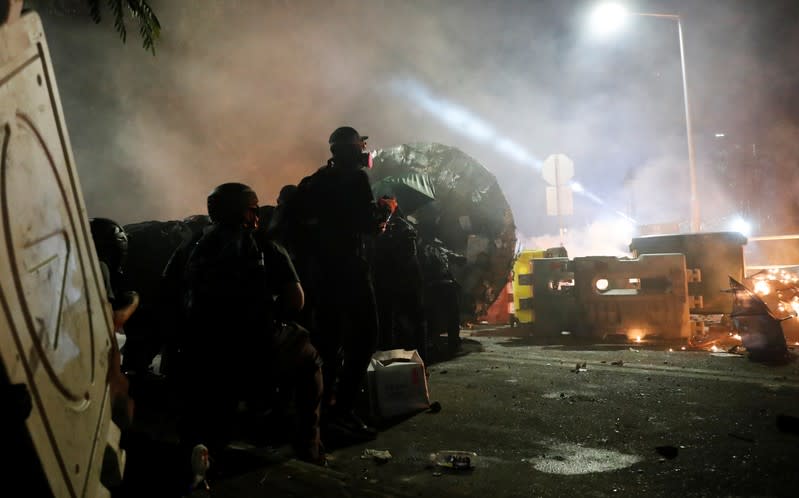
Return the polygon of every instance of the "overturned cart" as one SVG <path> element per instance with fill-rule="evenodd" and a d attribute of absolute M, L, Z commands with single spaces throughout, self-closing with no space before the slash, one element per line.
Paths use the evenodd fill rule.
<path fill-rule="evenodd" d="M 650 339 L 689 339 L 692 329 L 689 308 L 688 282 L 693 272 L 686 271 L 685 256 L 681 254 L 641 255 L 635 259 L 600 256 L 576 258 L 547 258 L 530 260 L 530 277 L 521 281 L 530 281 L 533 298 L 529 302 L 535 311 L 535 330 L 549 335 L 568 331 L 581 338 L 604 339 L 620 337 L 635 341 Z"/>
<path fill-rule="evenodd" d="M 516 271 L 530 276 L 517 275 L 518 282 L 529 284 L 529 290 L 516 288 L 515 292 L 528 292 L 532 297 L 523 305 L 534 310 L 536 330 L 548 333 L 569 330 L 579 336 L 602 339 L 611 336 L 625 336 L 631 340 L 642 340 L 650 338 L 691 340 L 706 331 L 706 317 L 712 314 L 732 313 L 732 297 L 729 292 L 728 277 L 740 278 L 743 274 L 743 248 L 747 240 L 738 233 L 720 232 L 642 237 L 634 239 L 631 244 L 632 258 L 598 256 L 570 259 L 566 258 L 529 259 L 528 271 Z"/>

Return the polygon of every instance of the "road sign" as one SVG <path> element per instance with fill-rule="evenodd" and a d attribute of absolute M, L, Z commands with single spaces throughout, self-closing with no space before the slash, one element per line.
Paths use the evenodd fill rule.
<path fill-rule="evenodd" d="M 546 190 L 546 201 L 547 215 L 551 216 L 568 215 L 573 214 L 573 199 L 572 190 L 569 185 L 562 185 L 559 187 L 549 186 Z"/>
<path fill-rule="evenodd" d="M 560 234 L 561 244 L 563 246 L 564 238 L 564 231 L 562 223 L 562 216 L 573 214 L 573 203 L 572 190 L 569 184 L 569 180 L 574 176 L 574 162 L 564 154 L 553 154 L 546 158 L 542 166 L 542 176 L 550 185 L 546 190 L 547 214 L 551 216 L 557 216 Z"/>
<path fill-rule="evenodd" d="M 549 184 L 554 186 L 566 184 L 574 175 L 574 163 L 570 158 L 563 154 L 553 154 L 546 158 L 542 166 L 542 176 Z"/>

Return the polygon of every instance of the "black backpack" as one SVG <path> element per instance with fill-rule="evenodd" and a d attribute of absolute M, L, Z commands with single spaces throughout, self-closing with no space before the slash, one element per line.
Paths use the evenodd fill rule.
<path fill-rule="evenodd" d="M 420 249 L 418 257 L 424 280 L 427 283 L 453 279 L 452 275 L 450 271 L 448 258 L 444 250 L 436 244 L 424 244 Z"/>

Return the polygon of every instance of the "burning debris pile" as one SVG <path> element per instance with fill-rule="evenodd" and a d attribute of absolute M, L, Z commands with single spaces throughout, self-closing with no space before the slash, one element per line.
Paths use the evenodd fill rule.
<path fill-rule="evenodd" d="M 747 279 L 746 283 L 764 303 L 773 317 L 780 322 L 781 328 L 787 343 L 799 347 L 799 266 L 777 270 L 773 269 L 756 274 Z"/>
<path fill-rule="evenodd" d="M 772 269 L 760 272 L 745 280 L 756 294 L 762 299 L 769 309 L 778 319 L 785 320 L 790 318 L 799 319 L 799 266 L 788 269 Z"/>
<path fill-rule="evenodd" d="M 771 360 L 784 358 L 787 353 L 787 344 L 799 345 L 799 268 L 778 270 L 774 269 L 757 273 L 739 282 L 730 277 L 730 284 L 734 302 L 732 313 L 728 316 L 722 316 L 720 321 L 703 330 L 703 334 L 695 335 L 692 339 L 692 346 L 714 352 L 724 352 L 741 353 L 748 351 L 751 358 L 757 360 Z"/>

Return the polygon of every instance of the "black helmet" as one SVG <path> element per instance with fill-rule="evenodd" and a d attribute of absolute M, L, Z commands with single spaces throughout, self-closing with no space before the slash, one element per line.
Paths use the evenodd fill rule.
<path fill-rule="evenodd" d="M 368 136 L 363 136 L 354 128 L 347 126 L 337 128 L 330 136 L 329 143 L 331 147 L 339 145 L 349 145 L 360 144 L 368 139 Z"/>
<path fill-rule="evenodd" d="M 90 222 L 90 229 L 98 257 L 108 268 L 111 273 L 121 273 L 124 262 L 127 256 L 128 248 L 128 238 L 126 233 L 122 226 L 110 219 L 104 218 L 93 218 L 89 220 Z"/>
<path fill-rule="evenodd" d="M 242 218 L 243 214 L 253 201 L 258 202 L 256 193 L 248 186 L 240 183 L 227 183 L 218 186 L 210 193 L 207 199 L 208 214 L 213 223 L 230 224 L 237 224 L 243 221 Z"/>
<path fill-rule="evenodd" d="M 299 190 L 297 186 L 292 184 L 283 186 L 279 193 L 277 200 L 277 204 L 282 204 L 288 202 Z"/>

